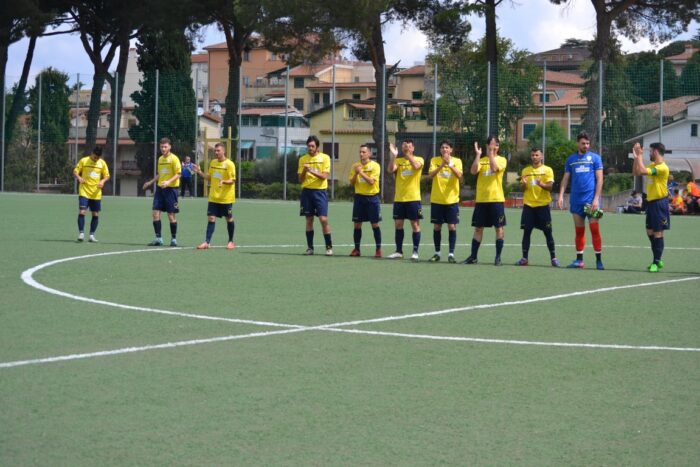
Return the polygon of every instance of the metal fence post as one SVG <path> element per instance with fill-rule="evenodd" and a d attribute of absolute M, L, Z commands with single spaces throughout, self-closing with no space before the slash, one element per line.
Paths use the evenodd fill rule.
<path fill-rule="evenodd" d="M 38 83 L 38 104 L 37 119 L 38 123 L 37 140 L 37 167 L 36 182 L 37 186 L 36 190 L 39 194 L 40 184 L 40 171 L 41 163 L 40 159 L 41 145 L 41 124 L 42 102 L 42 75 L 40 72 Z"/>

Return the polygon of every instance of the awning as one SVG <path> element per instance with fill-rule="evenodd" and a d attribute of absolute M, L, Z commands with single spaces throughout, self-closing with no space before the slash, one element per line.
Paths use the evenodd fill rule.
<path fill-rule="evenodd" d="M 240 148 L 241 149 L 251 149 L 254 145 L 255 141 L 241 141 Z"/>

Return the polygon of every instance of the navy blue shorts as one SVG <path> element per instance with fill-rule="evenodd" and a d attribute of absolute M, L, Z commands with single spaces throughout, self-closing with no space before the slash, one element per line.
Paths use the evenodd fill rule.
<path fill-rule="evenodd" d="M 648 202 L 646 209 L 646 228 L 655 232 L 659 232 L 670 229 L 671 224 L 668 204 L 668 200 L 665 196 L 664 198 L 659 199 Z"/>
<path fill-rule="evenodd" d="M 327 191 L 324 189 L 310 189 L 306 188 L 301 190 L 300 203 L 300 216 L 310 217 L 311 216 L 321 216 L 326 217 L 328 214 L 328 202 Z"/>
<path fill-rule="evenodd" d="M 86 210 L 88 209 L 92 212 L 101 212 L 101 200 L 97 200 L 89 199 L 85 197 L 79 196 L 79 210 Z"/>
<path fill-rule="evenodd" d="M 393 219 L 401 219 L 418 220 L 423 219 L 422 210 L 422 206 L 420 201 L 409 201 L 405 202 L 395 202 L 393 206 Z"/>
<path fill-rule="evenodd" d="M 208 202 L 207 212 L 207 216 L 213 216 L 219 218 L 224 217 L 228 219 L 233 218 L 232 209 L 232 203 L 226 204 L 217 203 L 213 202 Z"/>
<path fill-rule="evenodd" d="M 171 213 L 179 213 L 178 194 L 178 189 L 170 187 L 165 188 L 157 187 L 153 199 L 153 210 Z"/>
<path fill-rule="evenodd" d="M 352 221 L 358 223 L 368 221 L 373 224 L 379 223 L 382 220 L 380 212 L 380 201 L 378 195 L 356 195 L 354 197 L 354 201 L 352 215 Z"/>
<path fill-rule="evenodd" d="M 506 219 L 504 209 L 504 202 L 490 202 L 488 203 L 476 203 L 472 218 L 472 227 L 502 227 L 506 225 Z"/>
<path fill-rule="evenodd" d="M 542 230 L 552 230 L 550 206 L 532 207 L 524 204 L 521 219 L 521 229 L 531 229 L 536 228 Z"/>
<path fill-rule="evenodd" d="M 431 223 L 436 224 L 459 224 L 459 208 L 458 203 L 448 205 L 431 203 Z"/>

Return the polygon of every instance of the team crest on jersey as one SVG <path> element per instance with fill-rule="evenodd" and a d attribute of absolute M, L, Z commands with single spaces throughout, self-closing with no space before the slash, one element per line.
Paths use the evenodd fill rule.
<path fill-rule="evenodd" d="M 587 155 L 586 159 L 587 161 L 591 161 L 592 159 L 590 155 Z"/>

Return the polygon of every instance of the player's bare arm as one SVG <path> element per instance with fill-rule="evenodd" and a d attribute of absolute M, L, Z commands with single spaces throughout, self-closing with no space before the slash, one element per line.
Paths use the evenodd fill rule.
<path fill-rule="evenodd" d="M 389 171 L 392 173 L 396 172 L 398 168 L 398 166 L 396 163 L 396 159 L 398 155 L 398 150 L 394 144 L 390 143 L 389 147 L 391 156 L 389 166 Z"/>
<path fill-rule="evenodd" d="M 474 142 L 475 159 L 474 160 L 471 166 L 470 171 L 472 175 L 477 175 L 479 172 L 479 162 L 481 157 L 482 151 L 478 143 L 479 142 Z"/>
<path fill-rule="evenodd" d="M 560 189 L 559 196 L 557 202 L 557 206 L 560 210 L 563 209 L 564 204 L 564 195 L 566 188 L 567 187 L 570 175 L 570 174 L 565 172 L 560 185 Z"/>

